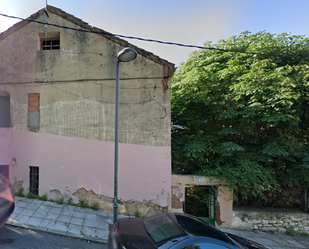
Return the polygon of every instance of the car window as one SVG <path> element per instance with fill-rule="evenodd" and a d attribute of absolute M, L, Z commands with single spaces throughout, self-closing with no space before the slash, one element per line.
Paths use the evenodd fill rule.
<path fill-rule="evenodd" d="M 146 228 L 148 235 L 152 238 L 156 245 L 159 245 L 165 243 L 165 242 L 174 238 L 185 236 L 188 234 L 184 233 L 178 225 L 170 220 L 167 216 L 163 215 L 160 216 L 156 216 L 148 218 L 144 220 L 144 224 Z"/>
<path fill-rule="evenodd" d="M 199 236 L 217 239 L 225 242 L 230 243 L 230 241 L 222 232 L 203 222 L 186 216 L 180 215 L 175 215 L 179 225 L 189 234 L 193 235 L 194 236 Z"/>

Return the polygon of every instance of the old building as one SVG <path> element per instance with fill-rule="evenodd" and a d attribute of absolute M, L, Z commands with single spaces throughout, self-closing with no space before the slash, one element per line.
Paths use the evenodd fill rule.
<path fill-rule="evenodd" d="M 14 183 L 16 191 L 41 195 L 47 194 L 48 198 L 77 202 L 83 200 L 91 205 L 97 202 L 103 209 L 111 211 L 114 183 L 115 81 L 116 69 L 116 60 L 118 52 L 125 47 L 134 47 L 138 54 L 134 61 L 120 64 L 119 146 L 119 188 L 120 212 L 133 213 L 138 210 L 144 215 L 160 210 L 171 208 L 171 142 L 170 79 L 174 72 L 174 65 L 152 54 L 102 30 L 91 26 L 79 19 L 55 7 L 48 6 L 47 26 L 44 8 L 27 19 L 16 24 L 0 35 L 0 140 L 0 163 L 2 172 L 9 172 L 10 181 Z"/>

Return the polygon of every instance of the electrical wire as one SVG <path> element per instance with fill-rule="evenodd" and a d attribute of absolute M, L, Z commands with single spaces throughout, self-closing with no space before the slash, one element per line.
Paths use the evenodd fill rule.
<path fill-rule="evenodd" d="M 160 44 L 177 46 L 182 47 L 189 48 L 193 48 L 205 50 L 211 50 L 224 52 L 239 53 L 247 54 L 252 55 L 260 55 L 270 57 L 294 58 L 302 59 L 305 57 L 294 56 L 286 54 L 274 54 L 257 52 L 253 52 L 242 50 L 235 50 L 225 49 L 213 47 L 207 47 L 196 45 L 184 44 L 180 43 L 163 41 L 159 40 L 143 38 L 134 36 L 129 36 L 118 34 L 111 33 L 104 31 L 100 30 L 100 31 L 81 29 L 54 24 L 50 23 L 45 23 L 40 21 L 21 18 L 19 17 L 8 15 L 1 13 L 0 12 L 0 16 L 6 17 L 8 18 L 17 19 L 22 21 L 36 23 L 55 27 L 80 32 L 97 34 L 105 36 L 113 36 L 126 39 L 130 39 L 148 42 L 156 43 Z"/>
<path fill-rule="evenodd" d="M 113 104 L 116 102 L 114 101 L 108 101 L 94 98 L 90 97 L 83 96 L 79 94 L 77 94 L 62 88 L 50 83 L 48 83 L 49 85 L 62 91 L 66 92 L 70 94 L 78 97 L 87 99 L 95 101 L 100 102 L 111 104 Z M 121 104 L 137 104 L 151 102 L 153 99 L 156 102 L 163 108 L 160 104 L 160 103 L 155 100 L 156 99 L 151 98 L 149 99 L 140 101 L 128 102 L 118 102 Z"/>

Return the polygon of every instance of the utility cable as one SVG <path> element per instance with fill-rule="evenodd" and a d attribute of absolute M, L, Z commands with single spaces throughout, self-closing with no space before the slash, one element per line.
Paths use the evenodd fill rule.
<path fill-rule="evenodd" d="M 107 32 L 102 30 L 98 31 L 93 30 L 79 29 L 60 25 L 49 23 L 45 23 L 40 21 L 21 18 L 20 17 L 12 16 L 1 13 L 0 12 L 0 16 L 6 17 L 8 18 L 17 19 L 22 21 L 36 23 L 44 25 L 47 25 L 59 28 L 71 30 L 79 32 L 89 33 L 100 34 L 98 35 L 109 36 L 113 36 L 121 38 L 137 40 L 142 41 L 155 43 L 167 45 L 171 45 L 188 48 L 193 48 L 207 50 L 221 51 L 222 52 L 240 53 L 252 55 L 260 55 L 269 57 L 296 58 L 303 58 L 305 57 L 293 56 L 285 54 L 275 54 L 256 52 L 252 52 L 243 50 L 239 50 L 225 49 L 213 47 L 207 47 L 196 45 L 192 45 L 173 42 L 168 42 L 159 40 L 143 38 L 139 37 L 122 35 L 120 34 L 115 34 Z"/>

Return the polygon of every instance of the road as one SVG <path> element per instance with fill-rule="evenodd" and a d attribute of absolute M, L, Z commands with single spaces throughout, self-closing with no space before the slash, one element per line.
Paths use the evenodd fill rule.
<path fill-rule="evenodd" d="M 107 245 L 74 239 L 66 237 L 39 232 L 29 230 L 10 226 L 5 225 L 4 227 L 0 228 L 0 248 L 11 249 L 64 249 L 97 249 L 107 249 Z"/>

